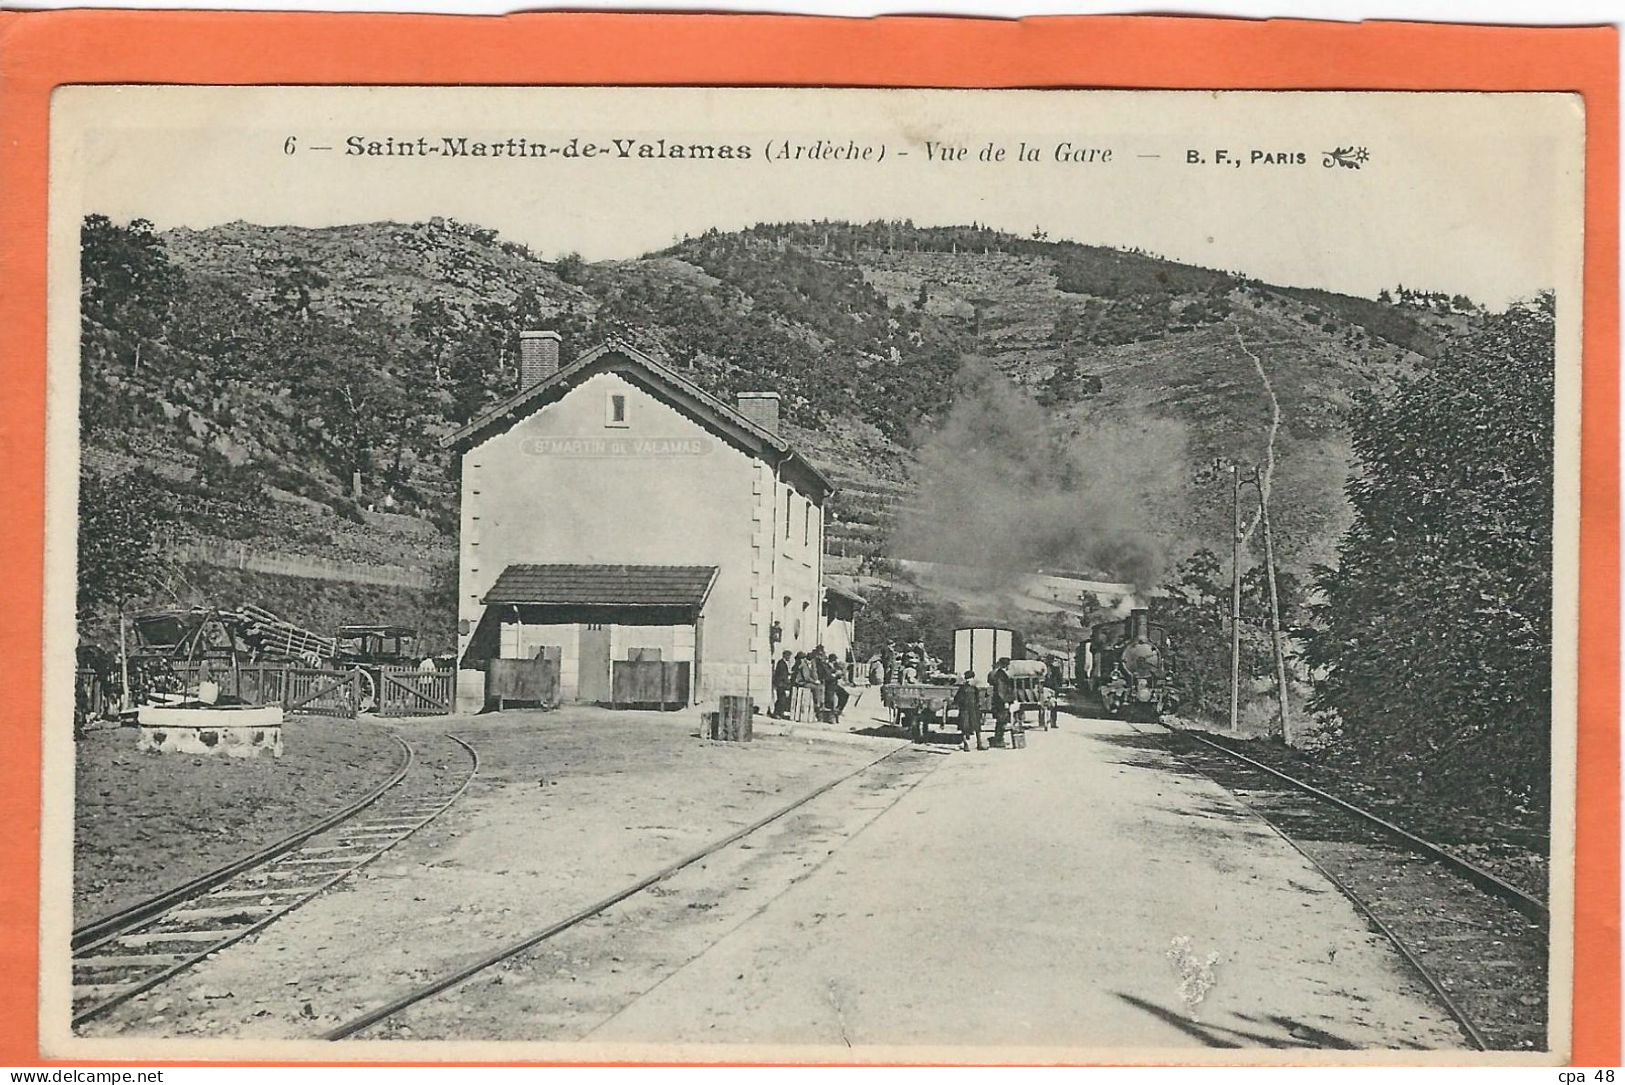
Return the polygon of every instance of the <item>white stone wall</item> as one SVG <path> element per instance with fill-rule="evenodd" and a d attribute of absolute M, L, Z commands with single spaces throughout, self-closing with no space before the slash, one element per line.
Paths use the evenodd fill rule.
<path fill-rule="evenodd" d="M 504 568 L 515 563 L 667 564 L 716 566 L 720 571 L 704 610 L 697 700 L 749 691 L 764 699 L 770 686 L 770 625 L 776 616 L 785 624 L 784 648 L 810 649 L 820 638 L 819 582 L 824 513 L 798 492 L 789 491 L 792 513 L 788 539 L 782 508 L 786 488 L 769 464 L 748 455 L 619 374 L 600 372 L 545 407 L 464 453 L 459 600 L 459 653 L 465 650 L 484 610 L 480 600 Z M 561 696 L 575 693 L 575 637 L 530 642 L 558 643 L 565 652 Z M 477 676 L 460 676 L 459 708 L 477 708 L 484 689 Z M 604 404 L 609 394 L 626 396 L 627 424 L 608 428 Z M 672 633 L 672 658 L 694 658 L 693 630 Z M 634 626 L 616 632 L 611 647 L 639 643 Z M 793 618 L 804 615 L 802 635 L 792 643 Z"/>

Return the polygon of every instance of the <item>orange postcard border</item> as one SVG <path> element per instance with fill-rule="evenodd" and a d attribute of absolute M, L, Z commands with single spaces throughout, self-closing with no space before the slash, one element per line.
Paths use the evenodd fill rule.
<path fill-rule="evenodd" d="M 0 967 L 9 996 L 0 1000 L 0 1065 L 40 1065 L 37 1029 L 37 992 L 41 689 L 42 625 L 47 139 L 50 91 L 69 83 L 314 84 L 603 84 L 1570 91 L 1585 96 L 1586 125 L 1577 851 L 1573 1064 L 1616 1065 L 1620 1062 L 1619 608 L 1618 45 L 1614 27 L 1525 28 L 1406 23 L 1340 23 L 1171 17 L 1045 17 L 1011 21 L 927 16 L 862 19 L 768 15 L 536 14 L 500 17 L 108 11 L 0 12 L 0 322 L 0 477 L 6 481 L 7 509 L 0 521 L 0 552 L 8 556 L 7 590 L 0 599 L 0 655 L 15 678 L 0 685 L 0 825 Z"/>

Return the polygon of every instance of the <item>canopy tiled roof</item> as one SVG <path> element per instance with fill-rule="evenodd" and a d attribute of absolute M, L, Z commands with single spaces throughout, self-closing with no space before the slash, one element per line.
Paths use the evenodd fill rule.
<path fill-rule="evenodd" d="M 513 564 L 504 569 L 484 598 L 486 604 L 562 605 L 585 606 L 671 606 L 698 607 L 705 601 L 718 570 L 713 566 L 635 565 L 615 564 Z"/>

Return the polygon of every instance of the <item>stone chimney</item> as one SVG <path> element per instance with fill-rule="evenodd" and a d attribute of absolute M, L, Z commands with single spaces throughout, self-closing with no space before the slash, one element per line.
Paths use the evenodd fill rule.
<path fill-rule="evenodd" d="M 768 391 L 740 392 L 737 397 L 737 409 L 739 413 L 757 425 L 771 433 L 778 435 L 780 428 L 780 393 Z"/>
<path fill-rule="evenodd" d="M 559 370 L 560 333 L 552 330 L 528 330 L 520 332 L 520 389 L 527 389 L 551 376 Z"/>

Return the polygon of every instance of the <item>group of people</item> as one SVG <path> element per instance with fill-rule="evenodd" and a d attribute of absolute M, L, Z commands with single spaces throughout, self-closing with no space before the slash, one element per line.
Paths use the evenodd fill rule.
<path fill-rule="evenodd" d="M 774 700 L 772 715 L 795 722 L 812 722 L 839 723 L 850 696 L 842 683 L 845 669 L 838 657 L 819 645 L 809 652 L 784 651 L 773 667 L 772 681 Z"/>
<path fill-rule="evenodd" d="M 884 648 L 869 663 L 869 684 L 874 685 L 897 684 L 912 684 L 925 681 L 940 670 L 941 662 L 928 652 L 923 641 L 909 641 L 901 650 L 895 641 L 888 641 Z"/>
<path fill-rule="evenodd" d="M 961 734 L 961 749 L 969 751 L 973 740 L 978 751 L 988 748 L 981 732 L 982 714 L 982 686 L 978 683 L 974 670 L 965 670 L 954 694 L 954 703 Z M 1008 669 L 1011 661 L 1008 657 L 1001 657 L 986 680 L 996 727 L 991 745 L 1003 747 L 1012 717 L 1012 706 L 1019 700 L 1015 681 Z"/>

